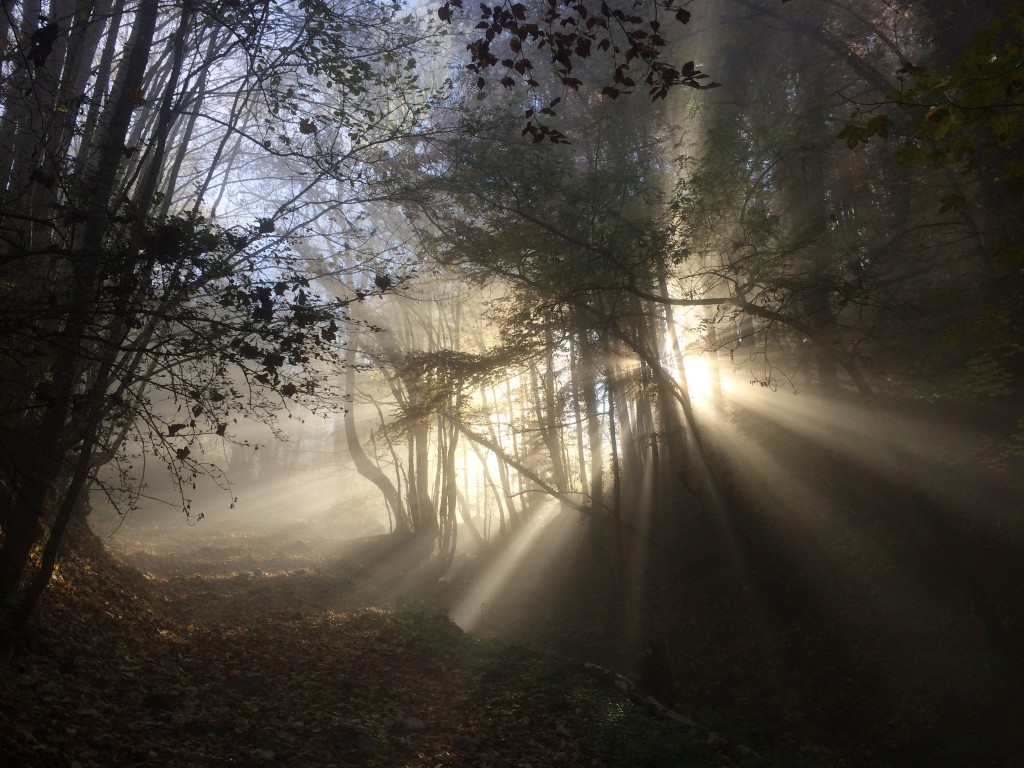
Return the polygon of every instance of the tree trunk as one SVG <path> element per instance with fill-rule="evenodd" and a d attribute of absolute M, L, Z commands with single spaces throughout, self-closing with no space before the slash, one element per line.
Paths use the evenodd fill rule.
<path fill-rule="evenodd" d="M 355 418 L 355 396 L 356 348 L 350 345 L 345 352 L 345 391 L 352 400 L 349 407 L 344 413 L 343 422 L 347 448 L 357 471 L 365 478 L 377 486 L 394 512 L 396 520 L 396 527 L 399 533 L 409 533 L 408 520 L 401 494 L 379 467 L 367 457 L 359 438 Z"/>
<path fill-rule="evenodd" d="M 590 339 L 581 338 L 579 346 L 580 352 L 580 375 L 582 379 L 580 388 L 583 398 L 587 430 L 590 465 L 590 484 L 589 493 L 593 506 L 599 507 L 604 505 L 604 488 L 603 469 L 604 463 L 601 419 L 598 404 L 598 372 Z"/>

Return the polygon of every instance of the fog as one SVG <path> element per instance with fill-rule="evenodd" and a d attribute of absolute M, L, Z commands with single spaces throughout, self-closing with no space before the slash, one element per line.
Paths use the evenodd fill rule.
<path fill-rule="evenodd" d="M 305 578 L 329 597 L 304 611 L 430 609 L 478 637 L 494 635 L 642 677 L 655 648 L 664 650 L 663 694 L 700 715 L 738 720 L 753 732 L 797 733 L 797 763 L 825 742 L 856 763 L 966 765 L 1024 751 L 1024 729 L 999 726 L 1024 697 L 1024 368 L 1022 22 L 1019 3 L 731 0 L 699 3 L 549 3 L 548 17 L 525 4 L 272 3 L 223 11 L 143 0 L 138 11 L 75 24 L 51 51 L 57 28 L 27 6 L 2 22 L 5 35 L 22 24 L 31 55 L 1 57 L 0 198 L 0 599 L 13 598 L 31 568 L 44 565 L 27 617 L 84 497 L 90 526 L 115 555 L 162 585 L 230 584 L 246 591 Z"/>
<path fill-rule="evenodd" d="M 204 551 L 209 565 L 216 565 L 217 551 L 232 561 L 222 564 L 224 573 L 308 568 L 336 557 L 350 541 L 387 533 L 392 526 L 378 490 L 356 472 L 346 450 L 338 444 L 336 419 L 307 413 L 304 419 L 285 420 L 276 436 L 269 428 L 255 425 L 239 435 L 239 444 L 220 446 L 220 456 L 211 450 L 211 460 L 224 465 L 224 474 L 196 477 L 195 486 L 175 487 L 164 466 L 150 467 L 146 474 L 132 478 L 142 488 L 131 501 L 119 497 L 114 503 L 99 489 L 91 494 L 90 526 L 124 556 L 154 558 L 147 565 L 159 571 L 158 561 L 177 571 Z"/>

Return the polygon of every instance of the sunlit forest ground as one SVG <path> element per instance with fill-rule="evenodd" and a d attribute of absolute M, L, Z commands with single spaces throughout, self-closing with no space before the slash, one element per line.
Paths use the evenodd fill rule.
<path fill-rule="evenodd" d="M 694 765 L 732 764 L 718 756 L 723 749 L 747 755 L 749 748 L 654 721 L 605 686 L 551 657 L 467 637 L 442 614 L 413 604 L 393 611 L 369 607 L 352 593 L 352 580 L 311 571 L 217 575 L 216 561 L 201 557 L 191 561 L 192 575 L 167 579 L 117 565 L 95 538 L 80 530 L 74 537 L 76 547 L 3 683 L 7 702 L 17 697 L 19 708 L 1 710 L 5 725 L 0 741 L 5 766 L 204 765 L 573 765 L 629 762 L 668 765 L 683 756 Z M 234 547 L 217 546 L 223 556 L 247 555 L 238 540 Z"/>
<path fill-rule="evenodd" d="M 355 536 L 344 524 L 345 505 L 304 518 L 293 502 L 287 514 L 246 520 L 245 504 L 189 527 L 164 515 L 138 513 L 123 523 L 100 510 L 90 518 L 113 552 L 141 571 L 180 622 L 252 625 L 260 615 L 287 622 L 317 620 L 326 611 L 374 608 L 447 616 L 477 637 L 492 637 L 616 671 L 635 681 L 667 706 L 697 721 L 712 739 L 754 750 L 771 764 L 877 766 L 1010 766 L 1024 744 L 1019 702 L 1024 694 L 1024 591 L 1018 462 L 978 429 L 984 410 L 955 414 L 922 407 L 872 422 L 857 408 L 836 403 L 817 414 L 793 394 L 761 393 L 758 408 L 737 409 L 716 426 L 715 449 L 725 479 L 719 515 L 673 509 L 656 540 L 588 520 L 552 504 L 526 527 L 486 548 L 473 548 L 467 535 L 454 565 L 440 580 L 424 547 L 383 534 Z M 564 755 L 550 764 L 587 764 Z M 665 651 L 651 667 L 653 646 Z M 279 643 L 268 624 L 266 644 Z M 886 439 L 867 441 L 873 429 Z"/>

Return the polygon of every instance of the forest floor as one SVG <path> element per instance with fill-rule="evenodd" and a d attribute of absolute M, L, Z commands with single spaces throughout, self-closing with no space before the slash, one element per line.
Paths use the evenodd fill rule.
<path fill-rule="evenodd" d="M 848 539 L 788 540 L 751 518 L 734 529 L 733 547 L 745 553 L 746 568 L 713 556 L 714 548 L 696 527 L 685 536 L 689 553 L 648 562 L 643 582 L 623 580 L 601 543 L 569 516 L 532 542 L 531 556 L 502 575 L 503 587 L 482 598 L 473 590 L 517 548 L 515 537 L 487 552 L 461 558 L 443 579 L 423 570 L 423 555 L 385 535 L 345 542 L 298 529 L 197 528 L 190 544 L 167 536 L 165 522 L 104 541 L 80 531 L 25 635 L 0 643 L 0 766 L 72 768 L 135 766 L 598 766 L 856 768 L 1009 768 L 1024 754 L 1024 655 L 1018 649 L 1024 591 L 1015 536 L 994 536 L 973 545 L 968 528 L 922 539 L 929 549 L 896 548 L 923 529 L 916 519 L 878 529 L 892 540 L 888 565 L 855 548 L 857 570 L 837 581 L 825 556 Z M 607 684 L 581 672 L 581 662 L 592 662 L 643 683 L 660 701 L 697 722 L 692 729 L 649 715 Z M 671 658 L 645 682 L 641 661 L 653 638 L 667 641 Z M 469 635 L 451 621 L 467 603 L 476 615 Z M 915 572 L 930 574 L 920 585 L 906 574 L 927 555 Z M 916 600 L 926 587 L 933 601 Z"/>
<path fill-rule="evenodd" d="M 312 570 L 301 545 L 259 560 L 263 568 L 245 568 L 256 555 L 247 536 L 231 537 L 189 557 L 138 550 L 134 561 L 143 571 L 114 559 L 96 536 L 79 530 L 26 634 L 7 640 L 0 675 L 0 766 L 32 768 L 140 766 L 443 766 L 569 766 L 598 765 L 731 766 L 766 763 L 757 753 L 704 727 L 686 728 L 648 715 L 610 687 L 557 658 L 465 634 L 444 615 L 421 602 L 385 609 L 373 605 L 373 585 L 327 569 Z"/>

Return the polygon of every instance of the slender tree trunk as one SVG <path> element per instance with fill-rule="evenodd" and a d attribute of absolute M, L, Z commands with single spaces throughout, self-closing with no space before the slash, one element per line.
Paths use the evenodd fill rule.
<path fill-rule="evenodd" d="M 89 474 L 92 468 L 94 441 L 93 436 L 87 436 L 81 445 L 72 475 L 43 550 L 38 570 L 22 597 L 11 617 L 12 623 L 16 630 L 24 629 L 28 622 L 41 595 L 51 579 L 64 534 L 79 508 L 87 488 Z"/>
<path fill-rule="evenodd" d="M 190 2 L 186 2 L 181 10 L 178 25 L 172 35 L 170 72 L 164 85 L 163 92 L 155 122 L 155 128 L 149 143 L 149 155 L 146 168 L 136 188 L 134 197 L 136 208 L 140 210 L 149 210 L 163 169 L 168 137 L 175 122 L 173 108 L 186 53 L 186 38 L 192 23 L 193 15 Z"/>
<path fill-rule="evenodd" d="M 616 418 L 613 376 L 610 367 L 606 374 L 606 387 L 608 403 L 609 443 L 611 463 L 612 502 L 611 506 L 614 515 L 618 518 L 622 515 L 622 479 L 616 423 Z M 620 547 L 621 545 L 621 532 L 620 535 Z"/>
<path fill-rule="evenodd" d="M 604 505 L 604 484 L 603 471 L 604 463 L 601 419 L 598 404 L 598 372 L 593 349 L 589 339 L 581 339 L 580 347 L 581 375 L 582 379 L 581 390 L 583 398 L 587 430 L 590 465 L 590 497 L 594 506 L 599 507 Z"/>
<path fill-rule="evenodd" d="M 796 247 L 798 278 L 806 284 L 796 293 L 801 310 L 815 332 L 813 355 L 817 386 L 825 390 L 834 390 L 838 382 L 834 344 L 838 344 L 836 320 L 831 301 L 832 281 L 829 266 L 832 256 L 827 234 L 828 182 L 830 174 L 825 164 L 825 145 L 834 141 L 827 119 L 827 99 L 829 95 L 824 77 L 810 77 L 806 86 L 797 90 L 794 106 L 794 121 L 800 133 L 800 146 L 790 148 L 779 167 L 784 194 L 784 208 L 791 222 L 790 237 Z M 817 49 L 814 43 L 826 23 L 827 8 L 826 4 L 809 4 L 802 9 L 793 52 L 795 71 L 811 71 L 815 64 L 811 54 Z"/>
<path fill-rule="evenodd" d="M 503 493 L 495 482 L 489 469 L 486 455 L 482 452 L 480 448 L 475 442 L 468 441 L 482 468 L 482 473 L 484 481 L 484 500 L 483 505 L 486 510 L 487 506 L 487 495 L 488 489 L 493 492 L 498 510 L 499 516 L 499 532 L 504 534 L 505 524 L 505 506 L 503 502 Z M 485 537 L 488 532 L 485 528 Z"/>
<path fill-rule="evenodd" d="M 500 496 L 500 500 L 507 512 L 510 526 L 514 528 L 518 524 L 519 518 L 511 487 L 511 483 L 507 466 L 502 462 L 498 463 L 498 474 L 502 492 Z M 496 431 L 492 423 L 488 420 L 488 430 L 491 441 L 495 444 L 500 444 Z M 483 409 L 485 413 L 489 412 L 488 401 L 485 388 L 481 388 L 481 397 Z M 504 533 L 504 518 L 501 522 L 501 532 Z"/>
<path fill-rule="evenodd" d="M 439 536 L 438 549 L 442 567 L 447 568 L 453 560 L 456 551 L 458 527 L 456 513 L 458 478 L 456 472 L 456 450 L 459 440 L 459 433 L 455 425 L 444 425 L 444 459 L 443 488 L 438 509 L 439 527 Z M 441 438 L 441 425 L 439 425 L 439 442 Z M 456 404 L 455 411 L 460 411 Z"/>
<path fill-rule="evenodd" d="M 585 433 L 583 413 L 580 406 L 583 399 L 582 383 L 582 372 L 579 351 L 579 345 L 574 338 L 571 342 L 570 356 L 571 360 L 571 383 L 573 394 L 573 408 L 576 449 L 580 480 L 580 487 L 585 489 L 589 487 L 586 452 L 584 437 Z"/>
<path fill-rule="evenodd" d="M 345 392 L 353 399 L 343 417 L 343 424 L 347 448 L 357 471 L 376 486 L 384 496 L 388 505 L 394 510 L 397 530 L 401 533 L 409 533 L 408 520 L 401 494 L 379 467 L 367 457 L 359 438 L 355 418 L 355 405 L 354 398 L 355 390 L 356 356 L 357 352 L 353 344 L 346 349 L 345 358 Z"/>
<path fill-rule="evenodd" d="M 208 75 L 220 47 L 221 30 L 217 28 L 210 31 L 206 52 L 188 110 L 190 114 L 179 141 L 177 151 L 163 181 L 163 198 L 158 216 L 166 218 L 175 201 L 175 191 L 178 187 L 179 177 L 184 160 L 188 153 L 190 144 L 199 115 L 199 111 L 207 86 Z"/>
<path fill-rule="evenodd" d="M 116 0 L 111 18 L 104 47 L 96 74 L 96 84 L 83 125 L 81 141 L 75 159 L 75 176 L 80 179 L 86 172 L 93 150 L 93 145 L 100 137 L 102 129 L 99 119 L 102 109 L 108 108 L 112 94 L 108 92 L 114 68 L 114 62 L 119 42 L 119 36 L 124 14 L 125 0 Z"/>
<path fill-rule="evenodd" d="M 8 212 L 22 210 L 28 205 L 29 181 L 33 168 L 33 151 L 39 144 L 39 110 L 35 109 L 32 97 L 33 92 L 32 67 L 27 58 L 17 61 L 10 79 L 5 85 L 5 97 L 3 111 L 3 121 L 0 127 L 0 178 L 3 184 L 3 196 L 0 200 L 3 210 Z M 29 40 L 38 28 L 41 9 L 39 0 L 24 0 L 19 34 L 20 40 Z M 14 232 L 7 232 L 5 239 L 18 241 Z M 24 241 L 18 244 L 24 248 Z"/>
<path fill-rule="evenodd" d="M 534 387 L 538 394 L 536 399 L 537 415 L 542 437 L 549 454 L 552 467 L 552 473 L 556 486 L 562 490 L 568 490 L 569 486 L 566 468 L 562 460 L 563 448 L 561 437 L 562 431 L 559 424 L 561 409 L 556 398 L 555 391 L 554 346 L 551 331 L 546 330 L 546 347 L 545 372 L 539 384 L 536 366 L 531 367 L 531 376 Z M 543 404 L 540 398 L 541 387 L 543 392 Z"/>

